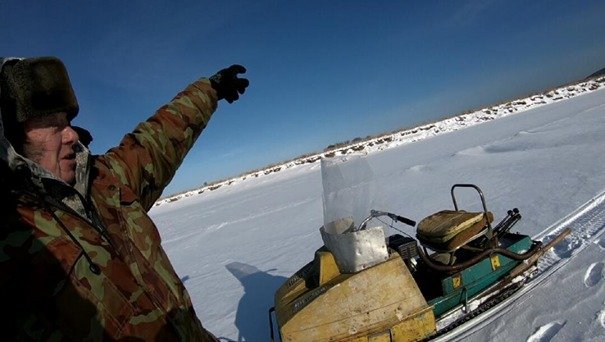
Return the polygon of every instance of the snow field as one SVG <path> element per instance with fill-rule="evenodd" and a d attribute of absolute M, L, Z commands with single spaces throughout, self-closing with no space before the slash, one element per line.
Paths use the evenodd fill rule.
<path fill-rule="evenodd" d="M 375 209 L 394 212 L 418 221 L 436 211 L 452 207 L 449 189 L 454 183 L 474 183 L 481 187 L 486 197 L 488 208 L 498 221 L 508 209 L 519 208 L 523 218 L 513 229 L 547 241 L 558 231 L 570 227 L 573 233 L 539 262 L 541 273 L 521 295 L 484 321 L 474 323 L 460 338 L 466 341 L 538 341 L 602 340 L 605 335 L 605 284 L 603 265 L 605 261 L 604 210 L 605 178 L 602 153 L 605 147 L 605 89 L 596 89 L 579 96 L 539 106 L 477 125 L 453 128 L 446 134 L 438 134 L 422 140 L 368 153 L 367 159 L 374 173 L 373 189 L 370 198 Z M 164 247 L 191 295 L 195 309 L 205 326 L 224 341 L 267 341 L 269 337 L 267 311 L 273 304 L 273 293 L 286 278 L 312 259 L 315 250 L 322 245 L 319 229 L 323 222 L 321 176 L 318 163 L 307 163 L 180 199 L 154 207 L 151 214 L 160 229 Z M 459 205 L 472 211 L 480 206 L 475 193 L 460 192 Z"/>

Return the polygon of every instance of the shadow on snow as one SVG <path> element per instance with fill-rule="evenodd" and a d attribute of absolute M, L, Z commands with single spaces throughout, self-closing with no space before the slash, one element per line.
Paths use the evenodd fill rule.
<path fill-rule="evenodd" d="M 262 271 L 255 267 L 244 263 L 236 262 L 232 262 L 225 266 L 241 283 L 244 289 L 244 293 L 239 302 L 235 322 L 237 328 L 239 332 L 237 341 L 268 341 L 270 337 L 269 334 L 269 319 L 268 310 L 273 304 L 275 291 L 288 279 L 284 277 L 271 275 L 266 271 Z M 220 340 L 230 341 L 223 337 Z"/>

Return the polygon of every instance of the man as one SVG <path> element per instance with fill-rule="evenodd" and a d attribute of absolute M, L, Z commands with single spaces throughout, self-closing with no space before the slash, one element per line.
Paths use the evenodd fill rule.
<path fill-rule="evenodd" d="M 0 303 L 5 313 L 0 333 L 3 338 L 22 340 L 156 340 L 215 341 L 215 337 L 203 328 L 193 309 L 189 296 L 161 246 L 158 231 L 147 213 L 171 179 L 184 157 L 208 122 L 219 100 L 236 101 L 248 85 L 248 81 L 236 76 L 246 71 L 241 65 L 223 69 L 209 79 L 201 79 L 188 86 L 170 102 L 124 137 L 120 144 L 103 155 L 91 156 L 70 124 L 79 109 L 67 72 L 61 61 L 52 57 L 22 59 L 1 59 L 0 71 L 0 189 L 3 203 L 0 207 Z"/>

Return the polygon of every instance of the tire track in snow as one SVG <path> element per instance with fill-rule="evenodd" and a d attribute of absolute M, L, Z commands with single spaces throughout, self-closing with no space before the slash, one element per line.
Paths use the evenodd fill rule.
<path fill-rule="evenodd" d="M 549 241 L 566 228 L 571 228 L 572 233 L 560 243 L 554 247 L 552 252 L 545 254 L 538 264 L 540 274 L 554 267 L 554 271 L 558 269 L 568 262 L 570 258 L 576 255 L 587 247 L 592 241 L 602 244 L 605 237 L 599 240 L 597 240 L 604 231 L 605 225 L 605 192 L 603 192 L 545 230 L 533 238 L 545 242 Z"/>
<path fill-rule="evenodd" d="M 605 237 L 603 238 L 601 238 L 597 243 L 601 249 L 605 250 Z"/>
<path fill-rule="evenodd" d="M 573 232 L 539 260 L 537 274 L 516 293 L 507 300 L 500 303 L 473 320 L 436 339 L 440 341 L 456 341 L 465 339 L 495 320 L 505 315 L 513 309 L 516 301 L 526 295 L 564 266 L 576 255 L 589 246 L 591 242 L 598 243 L 600 247 L 605 248 L 605 237 L 599 238 L 605 231 L 605 192 L 603 192 L 534 237 L 534 240 L 539 240 L 546 243 L 555 237 L 569 226 Z M 540 328 L 530 338 L 534 336 L 534 341 L 547 341 L 555 335 L 563 326 L 566 322 L 552 322 Z M 605 327 L 605 309 L 599 313 L 598 321 Z M 589 269 L 591 282 L 595 280 L 592 269 L 600 266 L 596 265 Z"/>

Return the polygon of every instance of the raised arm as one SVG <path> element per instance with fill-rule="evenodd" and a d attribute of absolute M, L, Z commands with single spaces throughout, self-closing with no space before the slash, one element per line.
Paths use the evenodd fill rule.
<path fill-rule="evenodd" d="M 126 134 L 119 146 L 110 150 L 104 155 L 98 157 L 98 161 L 112 169 L 122 183 L 127 186 L 137 195 L 142 206 L 148 211 L 159 197 L 174 175 L 176 171 L 200 134 L 206 126 L 216 108 L 218 100 L 225 99 L 230 103 L 238 99 L 248 85 L 248 80 L 237 77 L 237 74 L 245 72 L 245 68 L 235 65 L 220 71 L 209 79 L 201 79 L 191 84 L 176 96 L 173 100 L 156 111 L 154 115 L 137 126 L 132 133 Z"/>

